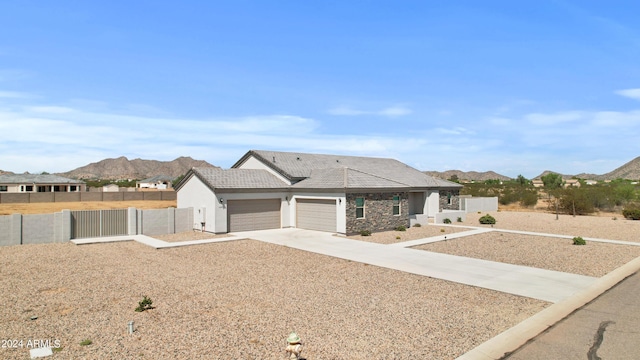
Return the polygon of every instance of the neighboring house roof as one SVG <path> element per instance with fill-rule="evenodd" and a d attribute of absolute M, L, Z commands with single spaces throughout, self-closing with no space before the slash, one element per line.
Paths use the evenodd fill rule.
<path fill-rule="evenodd" d="M 185 178 L 186 180 L 191 172 L 213 190 L 218 189 L 281 189 L 288 188 L 288 185 L 279 179 L 274 175 L 265 170 L 241 169 L 232 169 L 224 170 L 219 168 L 205 167 L 200 167 L 191 169 Z M 185 184 L 183 180 L 179 185 Z"/>
<path fill-rule="evenodd" d="M 5 174 L 0 176 L 0 183 L 5 184 L 64 184 L 68 183 L 73 184 L 84 184 L 84 182 L 80 180 L 72 179 L 50 174 Z"/>
<path fill-rule="evenodd" d="M 157 175 L 137 182 L 142 183 L 154 183 L 168 181 L 173 181 L 174 178 L 170 176 L 162 175 Z"/>
<path fill-rule="evenodd" d="M 416 188 L 428 188 L 441 187 L 442 183 L 430 176 L 395 159 L 338 155 L 315 154 L 303 153 L 251 150 L 231 167 L 236 169 L 249 158 L 253 156 L 261 161 L 275 171 L 294 183 L 311 177 L 314 170 L 325 169 L 342 169 L 346 168 L 364 173 L 380 180 L 380 184 L 374 183 L 371 187 L 378 187 L 384 182 L 393 182 Z M 462 185 L 451 183 L 456 185 L 447 185 L 447 187 L 462 187 Z"/>

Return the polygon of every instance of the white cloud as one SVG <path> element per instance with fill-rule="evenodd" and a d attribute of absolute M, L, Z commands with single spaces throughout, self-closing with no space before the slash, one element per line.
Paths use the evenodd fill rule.
<path fill-rule="evenodd" d="M 620 90 L 616 91 L 616 94 L 626 97 L 636 100 L 640 100 L 640 88 L 634 88 L 632 89 L 628 89 Z"/>
<path fill-rule="evenodd" d="M 10 91 L 0 91 L 0 98 L 9 98 L 13 99 L 22 98 L 26 98 L 30 97 L 28 94 L 20 92 Z"/>
<path fill-rule="evenodd" d="M 413 112 L 409 109 L 405 107 L 401 106 L 393 106 L 381 110 L 376 113 L 379 115 L 393 117 L 408 115 L 412 113 Z"/>
<path fill-rule="evenodd" d="M 388 117 L 396 117 L 408 115 L 412 113 L 412 110 L 404 106 L 397 105 L 395 106 L 388 107 L 378 110 L 362 110 L 354 109 L 348 106 L 342 106 L 330 109 L 328 112 L 329 114 L 343 116 L 353 116 L 368 115 Z"/>
<path fill-rule="evenodd" d="M 356 110 L 346 106 L 342 106 L 334 108 L 333 108 L 328 111 L 329 114 L 336 115 L 353 116 L 369 114 L 365 111 Z"/>
<path fill-rule="evenodd" d="M 58 106 L 33 106 L 26 109 L 30 111 L 38 113 L 45 113 L 64 114 L 74 112 L 75 110 L 71 108 Z"/>
<path fill-rule="evenodd" d="M 570 122 L 574 122 L 584 118 L 584 113 L 577 111 L 567 111 L 565 112 L 561 112 L 549 114 L 538 113 L 534 113 L 525 115 L 524 119 L 529 122 L 535 125 L 551 125 Z"/>

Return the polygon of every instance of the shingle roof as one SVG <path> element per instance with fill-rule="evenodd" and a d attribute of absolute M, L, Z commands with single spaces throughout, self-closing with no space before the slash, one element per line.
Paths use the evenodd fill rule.
<path fill-rule="evenodd" d="M 288 188 L 288 184 L 282 181 L 272 174 L 265 170 L 245 169 L 230 169 L 224 170 L 219 168 L 207 167 L 199 167 L 191 170 L 197 177 L 213 189 L 281 189 Z"/>
<path fill-rule="evenodd" d="M 45 174 L 5 174 L 0 176 L 0 183 L 5 184 L 73 184 L 84 184 L 84 182 L 80 180 L 73 179 L 62 177 L 57 175 Z"/>
<path fill-rule="evenodd" d="M 274 170 L 294 182 L 309 178 L 314 170 L 323 169 L 339 169 L 346 168 L 353 169 L 380 179 L 380 183 L 372 183 L 371 186 L 381 185 L 387 181 L 395 182 L 416 188 L 431 188 L 442 186 L 436 179 L 395 159 L 338 155 L 312 154 L 306 153 L 284 152 L 257 150 L 251 150 L 231 167 L 235 168 L 239 166 L 250 156 L 254 156 L 262 161 Z"/>
<path fill-rule="evenodd" d="M 396 189 L 405 188 L 409 188 L 409 185 L 362 172 L 358 170 L 345 167 L 344 168 L 322 169 L 316 169 L 312 171 L 309 177 L 293 185 L 292 188 L 301 189 L 350 189 L 391 188 Z"/>
<path fill-rule="evenodd" d="M 141 183 L 152 183 L 166 181 L 173 181 L 174 179 L 175 178 L 170 176 L 164 175 L 158 175 L 139 181 Z"/>

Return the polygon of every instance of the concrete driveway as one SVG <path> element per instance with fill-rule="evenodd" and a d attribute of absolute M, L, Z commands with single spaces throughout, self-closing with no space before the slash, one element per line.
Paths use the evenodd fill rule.
<path fill-rule="evenodd" d="M 587 276 L 463 257 L 389 245 L 354 240 L 324 232 L 292 228 L 267 230 L 233 233 L 239 238 L 247 238 L 297 249 L 392 269 L 484 288 L 556 303 L 590 286 L 597 278 Z"/>

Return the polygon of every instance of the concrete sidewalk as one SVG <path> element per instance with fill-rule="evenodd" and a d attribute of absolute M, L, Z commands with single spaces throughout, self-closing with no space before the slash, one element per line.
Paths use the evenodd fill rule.
<path fill-rule="evenodd" d="M 123 235 L 121 236 L 117 236 L 94 238 L 73 239 L 71 242 L 77 245 L 84 245 L 100 243 L 104 243 L 128 241 L 135 241 L 154 248 L 158 249 L 170 248 L 206 244 L 247 239 L 232 235 L 227 237 L 186 241 L 178 242 L 168 242 L 160 240 L 144 235 Z"/>
<path fill-rule="evenodd" d="M 591 285 L 597 278 L 529 267 L 450 255 L 349 239 L 322 232 L 291 228 L 287 229 L 266 230 L 234 233 L 238 237 L 247 238 L 354 261 L 416 274 L 528 297 L 555 303 L 567 298 Z"/>

